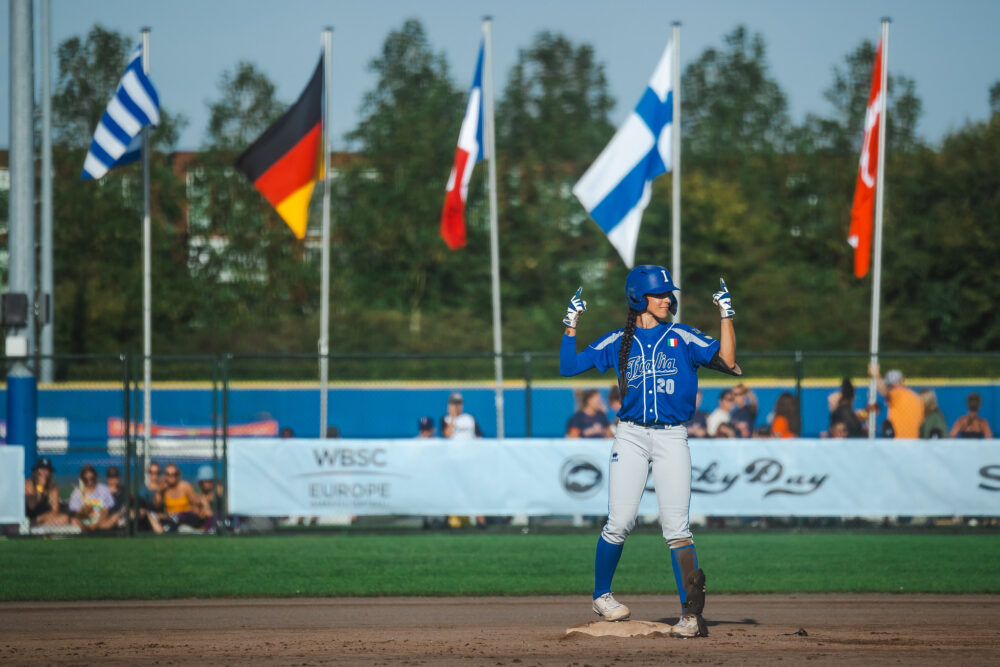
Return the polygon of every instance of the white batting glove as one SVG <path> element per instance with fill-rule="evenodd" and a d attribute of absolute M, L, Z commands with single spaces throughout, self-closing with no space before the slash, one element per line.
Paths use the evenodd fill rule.
<path fill-rule="evenodd" d="M 713 303 L 719 308 L 722 319 L 730 319 L 734 316 L 735 312 L 732 307 L 730 294 L 723 279 L 720 276 L 720 290 L 713 295 Z"/>
<path fill-rule="evenodd" d="M 582 291 L 582 286 L 580 286 L 574 295 L 570 300 L 567 307 L 566 314 L 563 322 L 566 327 L 575 329 L 581 312 L 586 311 L 587 307 L 586 302 L 580 298 Z"/>

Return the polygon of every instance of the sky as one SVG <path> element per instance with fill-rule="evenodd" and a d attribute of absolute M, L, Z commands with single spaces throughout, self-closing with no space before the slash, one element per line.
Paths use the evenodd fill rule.
<path fill-rule="evenodd" d="M 151 27 L 150 72 L 163 106 L 188 118 L 178 149 L 197 149 L 205 140 L 208 101 L 217 98 L 220 76 L 242 59 L 254 63 L 276 83 L 279 99 L 292 103 L 307 82 L 319 53 L 322 27 L 333 26 L 331 126 L 334 150 L 347 147 L 342 135 L 357 125 L 363 95 L 377 83 L 368 66 L 389 32 L 411 17 L 421 20 L 433 49 L 446 55 L 455 85 L 464 89 L 470 84 L 484 15 L 493 15 L 494 73 L 498 98 L 521 48 L 526 48 L 540 31 L 549 30 L 594 46 L 617 104 L 611 120 L 619 125 L 639 98 L 669 38 L 672 22 L 681 21 L 681 67 L 695 60 L 707 47 L 722 47 L 722 37 L 740 23 L 764 36 L 771 73 L 786 93 L 793 121 L 800 122 L 806 114 L 830 112 L 822 92 L 831 85 L 833 68 L 864 39 L 878 40 L 881 16 L 892 17 L 889 45 L 889 71 L 913 78 L 924 106 L 917 132 L 932 144 L 969 122 L 988 118 L 988 88 L 1000 78 L 1000 46 L 995 27 L 1000 24 L 1000 0 L 813 0 L 702 0 L 698 1 L 582 0 L 323 0 L 51 0 L 52 47 L 74 35 L 84 36 L 95 23 L 137 36 L 143 26 Z M 9 48 L 0 48 L 0 148 L 9 146 Z M 39 29 L 42 0 L 35 0 L 36 82 L 41 65 Z M 2 0 L 0 33 L 9 41 L 9 0 Z"/>

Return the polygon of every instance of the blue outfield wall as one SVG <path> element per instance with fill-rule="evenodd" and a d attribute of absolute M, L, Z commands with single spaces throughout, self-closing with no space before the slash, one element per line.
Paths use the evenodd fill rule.
<path fill-rule="evenodd" d="M 329 423 L 337 426 L 344 438 L 404 438 L 416 435 L 418 418 L 429 415 L 437 424 L 445 411 L 448 394 L 457 389 L 465 396 L 465 410 L 475 416 L 487 438 L 497 435 L 493 388 L 481 384 L 473 387 L 456 385 L 447 387 L 382 386 L 331 387 L 330 393 Z M 38 417 L 60 417 L 69 421 L 69 446 L 101 447 L 107 444 L 107 418 L 123 416 L 123 395 L 120 388 L 64 388 L 40 387 L 38 393 Z M 319 396 L 316 388 L 257 386 L 231 388 L 229 396 L 229 421 L 230 425 L 273 418 L 300 437 L 318 437 Z M 154 387 L 152 394 L 153 422 L 165 426 L 209 426 L 212 422 L 212 392 L 210 388 Z M 564 434 L 567 421 L 576 408 L 574 392 L 589 386 L 600 390 L 605 397 L 611 383 L 532 386 L 531 393 L 532 437 L 559 437 Z M 913 382 L 912 389 L 933 388 L 949 424 L 966 412 L 966 396 L 974 390 L 984 398 L 981 413 L 995 431 L 1000 425 L 1000 383 L 961 384 Z M 828 395 L 837 389 L 836 385 L 803 387 L 802 401 L 802 437 L 816 437 L 828 427 Z M 504 389 L 506 437 L 526 437 L 524 388 Z M 765 423 L 778 396 L 785 391 L 795 392 L 793 382 L 769 381 L 767 387 L 751 387 L 759 398 L 758 424 Z M 705 386 L 702 409 L 712 411 L 724 386 Z M 868 387 L 859 387 L 856 407 L 862 407 Z M 6 390 L 0 391 L 0 407 L 6 420 Z M 221 393 L 218 407 L 221 421 Z"/>

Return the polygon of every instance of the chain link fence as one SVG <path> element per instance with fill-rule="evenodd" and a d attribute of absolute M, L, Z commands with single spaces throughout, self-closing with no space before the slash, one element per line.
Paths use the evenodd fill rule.
<path fill-rule="evenodd" d="M 29 520 L 7 531 L 34 534 L 193 532 L 262 528 L 251 520 L 231 520 L 226 511 L 224 478 L 228 443 L 243 437 L 411 438 L 428 419 L 438 437 L 450 397 L 458 392 L 486 438 L 497 435 L 497 412 L 493 354 L 329 355 L 328 419 L 320 425 L 319 358 L 315 355 L 156 355 L 151 359 L 150 424 L 146 425 L 142 358 L 125 355 L 53 356 L 58 382 L 38 385 L 37 468 L 25 482 Z M 869 400 L 868 354 L 825 352 L 747 353 L 738 356 L 745 375 L 740 379 L 702 370 L 700 408 L 705 416 L 717 408 L 724 393 L 740 385 L 737 394 L 751 397 L 754 408 L 749 429 L 735 435 L 776 437 L 775 424 L 789 404 L 794 412 L 792 435 L 823 437 L 844 435 L 831 418 L 848 380 L 855 393 L 847 408 L 867 426 L 867 412 L 874 412 L 875 437 L 939 437 L 983 437 L 990 432 L 970 425 L 970 407 L 990 430 L 1000 425 L 1000 354 L 887 353 L 880 356 L 881 377 L 898 396 Z M 503 355 L 505 437 L 562 437 L 583 389 L 596 389 L 611 404 L 615 374 L 561 378 L 556 352 L 516 352 Z M 178 481 L 190 484 L 200 504 L 177 512 L 160 511 L 160 522 L 149 515 L 163 500 L 156 493 L 169 466 Z M 95 492 L 91 473 L 114 495 L 115 520 L 102 520 L 97 509 L 108 502 Z M 6 389 L 0 407 L 6 425 Z M 170 514 L 195 514 L 177 522 Z M 935 427 L 919 431 L 933 418 Z"/>

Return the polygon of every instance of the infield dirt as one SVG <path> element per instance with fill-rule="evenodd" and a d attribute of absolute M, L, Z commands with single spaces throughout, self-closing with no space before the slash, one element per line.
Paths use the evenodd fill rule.
<path fill-rule="evenodd" d="M 48 664 L 384 664 L 577 665 L 650 664 L 830 664 L 983 665 L 1000 663 L 1000 596 L 862 595 L 711 595 L 706 608 L 710 637 L 689 640 L 660 637 L 613 638 L 566 635 L 566 628 L 593 620 L 588 599 L 575 597 L 246 599 L 0 604 L 0 663 L 23 665 Z M 676 620 L 676 599 L 662 596 L 620 596 L 632 609 L 632 619 L 667 622 Z"/>

